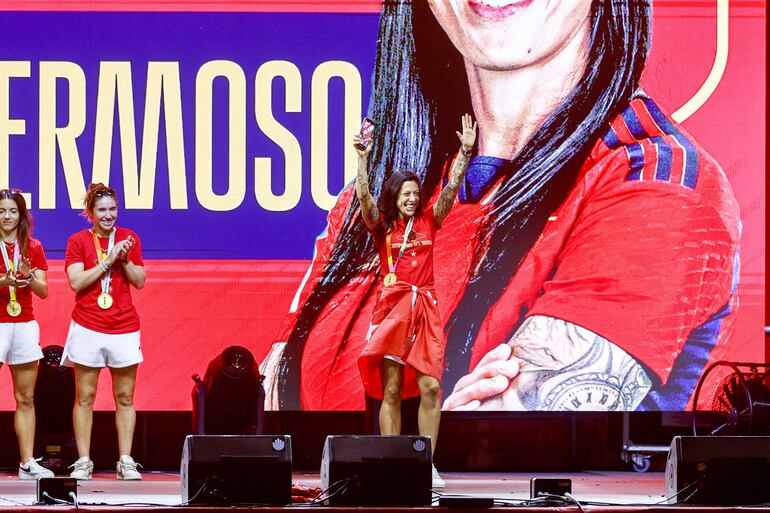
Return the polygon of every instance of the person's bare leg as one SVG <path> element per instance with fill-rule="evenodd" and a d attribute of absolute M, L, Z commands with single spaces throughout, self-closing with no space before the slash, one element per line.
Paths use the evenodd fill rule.
<path fill-rule="evenodd" d="M 381 371 L 383 391 L 383 398 L 379 414 L 379 421 L 380 431 L 382 435 L 399 435 L 401 432 L 401 402 L 403 369 L 401 365 L 389 359 L 383 359 L 381 365 Z"/>
<path fill-rule="evenodd" d="M 76 399 L 73 414 L 73 426 L 79 458 L 88 457 L 90 460 L 90 446 L 93 421 L 93 409 L 97 388 L 100 368 L 89 367 L 75 364 Z"/>
<path fill-rule="evenodd" d="M 133 399 L 138 365 L 131 365 L 133 366 L 122 368 L 110 368 L 112 379 L 113 393 L 116 409 L 116 425 L 118 436 L 119 455 L 130 455 L 136 421 L 136 414 Z"/>
<path fill-rule="evenodd" d="M 431 444 L 432 452 L 435 452 L 440 421 L 441 414 L 440 393 L 440 383 L 435 378 L 418 372 L 418 385 L 421 399 L 418 411 L 418 429 L 421 436 L 431 436 Z"/>
<path fill-rule="evenodd" d="M 33 453 L 35 429 L 35 414 L 33 398 L 38 366 L 37 361 L 18 365 L 9 365 L 12 377 L 16 407 L 14 419 L 14 425 L 19 445 L 21 464 L 25 463 L 33 457 Z"/>

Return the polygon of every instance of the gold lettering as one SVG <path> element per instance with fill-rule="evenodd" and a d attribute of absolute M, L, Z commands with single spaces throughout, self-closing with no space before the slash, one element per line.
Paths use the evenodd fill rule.
<path fill-rule="evenodd" d="M 246 89 L 244 71 L 234 62 L 221 60 L 208 62 L 199 69 L 196 80 L 195 151 L 195 183 L 196 195 L 201 206 L 211 211 L 228 211 L 236 209 L 245 199 L 245 163 L 246 129 L 245 117 L 246 103 Z M 229 86 L 228 111 L 228 191 L 224 194 L 218 194 L 213 191 L 213 151 L 212 146 L 213 116 L 213 81 L 219 77 L 225 78 Z"/>
<path fill-rule="evenodd" d="M 350 138 L 358 130 L 361 119 L 361 99 L 362 95 L 360 74 L 353 64 L 343 61 L 328 61 L 318 66 L 314 72 L 311 84 L 312 99 L 311 104 L 311 193 L 316 205 L 325 210 L 331 209 L 335 202 L 335 195 L 329 194 L 328 171 L 328 113 L 329 109 L 328 82 L 335 77 L 342 78 L 344 85 L 344 114 L 343 141 L 334 141 L 344 149 L 344 183 L 348 183 L 356 177 L 357 156 L 350 142 Z"/>
<path fill-rule="evenodd" d="M 289 211 L 298 204 L 301 196 L 302 178 L 302 157 L 301 148 L 296 137 L 275 119 L 272 112 L 272 85 L 275 78 L 281 76 L 285 84 L 285 99 L 284 108 L 286 112 L 301 112 L 301 73 L 295 64 L 285 61 L 270 61 L 259 67 L 255 77 L 255 115 L 257 123 L 262 132 L 282 149 L 284 154 L 285 184 L 283 194 L 275 195 L 272 189 L 272 171 L 271 158 L 259 157 L 254 159 L 255 179 L 255 196 L 258 203 L 267 211 Z"/>
<path fill-rule="evenodd" d="M 10 135 L 24 135 L 26 131 L 26 123 L 24 119 L 11 119 L 10 114 L 10 78 L 29 78 L 31 74 L 31 66 L 29 61 L 0 61 L 0 188 L 8 188 L 10 184 Z M 31 194 L 24 193 L 26 204 L 31 206 Z"/>
<path fill-rule="evenodd" d="M 41 209 L 56 209 L 56 161 L 57 147 L 60 155 L 71 208 L 80 208 L 85 192 L 85 185 L 76 140 L 82 134 L 85 127 L 85 114 L 86 82 L 85 75 L 81 67 L 74 63 L 65 61 L 42 61 L 40 65 L 39 92 L 39 189 Z M 59 78 L 68 82 L 68 123 L 64 126 L 56 126 L 57 101 L 56 94 L 56 85 Z"/>

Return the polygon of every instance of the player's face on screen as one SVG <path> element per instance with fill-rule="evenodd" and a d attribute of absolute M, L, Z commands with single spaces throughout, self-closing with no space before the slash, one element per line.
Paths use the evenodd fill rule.
<path fill-rule="evenodd" d="M 118 216 L 117 204 L 115 200 L 112 196 L 104 196 L 97 199 L 94 205 L 92 213 L 92 217 L 94 224 L 102 230 L 106 232 L 111 230 L 115 224 Z"/>
<path fill-rule="evenodd" d="M 454 45 L 466 60 L 480 68 L 494 70 L 511 70 L 539 64 L 555 57 L 576 37 L 587 38 L 590 20 L 591 0 L 429 0 L 432 12 Z M 572 63 L 563 63 L 568 67 Z"/>
<path fill-rule="evenodd" d="M 397 208 L 402 218 L 406 219 L 413 216 L 419 204 L 420 198 L 420 194 L 419 185 L 413 181 L 406 181 L 401 185 L 397 199 Z"/>
<path fill-rule="evenodd" d="M 11 199 L 8 198 L 0 200 L 0 225 L 2 228 L 3 232 L 10 233 L 18 227 L 20 216 L 17 204 Z"/>

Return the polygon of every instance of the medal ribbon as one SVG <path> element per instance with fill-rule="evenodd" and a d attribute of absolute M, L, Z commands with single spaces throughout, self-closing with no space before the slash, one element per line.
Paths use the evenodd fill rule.
<path fill-rule="evenodd" d="M 94 229 L 92 233 L 97 256 L 100 263 L 106 261 L 109 254 L 114 246 L 116 229 L 113 228 L 109 236 L 108 247 L 106 251 L 102 249 L 98 239 L 98 237 Z M 103 294 L 108 293 L 111 279 L 111 274 L 112 270 L 110 266 L 101 279 L 101 288 Z"/>
<path fill-rule="evenodd" d="M 389 233 L 386 237 L 386 251 L 388 262 L 389 273 L 395 273 L 397 265 L 405 251 L 409 235 L 412 229 L 414 217 L 411 216 L 408 222 L 405 229 L 403 242 L 396 260 L 394 264 L 392 253 L 391 244 L 391 234 Z"/>
<path fill-rule="evenodd" d="M 18 269 L 20 257 L 19 250 L 18 239 L 14 244 L 13 261 L 10 261 L 7 250 L 6 245 L 4 241 L 0 241 L 0 250 L 1 250 L 5 268 L 15 275 L 16 269 Z M 9 285 L 9 289 L 10 301 L 16 301 L 15 287 Z"/>

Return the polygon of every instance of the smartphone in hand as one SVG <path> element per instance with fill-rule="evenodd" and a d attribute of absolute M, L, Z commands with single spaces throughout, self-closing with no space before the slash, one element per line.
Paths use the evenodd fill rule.
<path fill-rule="evenodd" d="M 365 117 L 362 122 L 359 134 L 360 138 L 360 142 L 356 143 L 356 147 L 361 150 L 365 150 L 371 143 L 374 132 L 375 125 L 373 121 L 369 118 Z"/>

